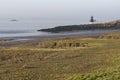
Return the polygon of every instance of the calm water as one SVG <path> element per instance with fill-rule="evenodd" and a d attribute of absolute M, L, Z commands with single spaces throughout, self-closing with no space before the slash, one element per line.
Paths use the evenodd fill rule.
<path fill-rule="evenodd" d="M 103 30 L 87 31 L 71 32 L 68 33 L 68 32 L 56 34 L 49 33 L 43 32 L 38 32 L 37 30 L 44 28 L 49 28 L 61 25 L 67 25 L 82 24 L 77 21 L 76 22 L 70 21 L 60 21 L 44 20 L 20 20 L 16 22 L 14 21 L 4 20 L 0 20 L 0 37 L 14 37 L 29 36 L 34 36 L 41 35 L 39 36 L 52 35 L 69 35 L 74 34 L 72 35 L 77 34 L 83 35 L 86 34 L 99 34 L 111 32 L 116 32 L 116 30 L 110 30 L 112 31 L 104 30 L 103 32 Z M 119 31 L 118 29 L 117 31 Z"/>
<path fill-rule="evenodd" d="M 49 28 L 61 25 L 80 24 L 79 21 L 71 21 L 65 20 L 67 21 L 59 20 L 24 20 L 12 21 L 5 19 L 7 20 L 0 20 L 0 37 L 11 37 L 26 36 L 31 36 L 42 35 L 40 36 L 47 35 L 55 35 L 53 34 L 42 32 L 38 32 L 37 30 L 45 28 Z"/>

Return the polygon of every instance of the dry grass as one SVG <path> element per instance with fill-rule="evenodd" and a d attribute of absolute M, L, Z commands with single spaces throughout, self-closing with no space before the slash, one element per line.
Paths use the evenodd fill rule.
<path fill-rule="evenodd" d="M 119 68 L 115 69 L 113 68 L 117 66 L 120 66 L 119 64 L 120 62 L 120 40 L 118 39 L 111 39 L 113 40 L 107 39 L 69 39 L 71 40 L 67 39 L 69 40 L 65 40 L 65 44 L 67 42 L 72 42 L 77 43 L 75 42 L 84 43 L 88 43 L 88 46 L 82 47 L 74 47 L 52 48 L 41 48 L 37 45 L 39 45 L 39 43 L 33 46 L 35 47 L 30 47 L 23 44 L 22 46 L 10 47 L 5 48 L 1 47 L 0 50 L 0 80 L 66 80 L 64 79 L 73 80 L 86 80 L 88 79 L 85 79 L 81 78 L 81 75 L 86 78 L 87 76 L 93 76 L 93 77 L 90 77 L 88 80 L 97 80 L 96 78 L 93 79 L 94 76 L 98 75 L 97 71 L 102 70 L 104 70 L 99 73 L 103 76 L 105 71 L 108 77 L 112 75 L 114 75 L 112 77 L 115 77 L 115 74 L 120 74 L 119 73 Z M 120 79 L 114 78 L 114 80 L 119 80 Z M 59 40 L 62 41 L 64 44 L 64 40 Z M 111 80 L 113 80 L 112 78 L 108 79 Z M 103 79 L 102 77 L 99 79 Z M 109 67 L 110 69 L 110 70 L 108 69 Z M 55 41 L 50 41 L 53 42 Z"/>

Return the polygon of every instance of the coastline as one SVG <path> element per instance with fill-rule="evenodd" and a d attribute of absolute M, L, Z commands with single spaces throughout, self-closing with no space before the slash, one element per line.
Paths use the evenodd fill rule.
<path fill-rule="evenodd" d="M 36 30 L 38 31 L 49 32 L 54 33 L 58 33 L 68 31 L 72 31 L 77 30 L 75 31 L 82 30 L 107 30 L 120 29 L 120 20 L 117 20 L 103 23 L 94 23 L 94 20 L 92 20 L 90 24 L 86 24 L 74 25 L 70 25 L 58 26 L 51 28 Z"/>
<path fill-rule="evenodd" d="M 79 38 L 83 38 L 87 37 L 85 38 L 92 37 L 97 37 L 97 35 L 90 35 L 92 36 L 86 35 L 81 35 L 83 36 L 77 35 L 52 35 L 50 36 L 32 36 L 18 37 L 10 37 L 4 38 L 4 41 L 0 41 L 0 46 L 5 47 L 13 46 L 26 43 L 36 43 L 42 41 L 50 40 L 54 40 L 67 39 Z M 2 40 L 1 38 L 0 40 Z"/>
<path fill-rule="evenodd" d="M 111 33 L 120 33 L 120 30 L 103 30 L 95 31 L 97 30 L 93 31 L 95 30 L 91 31 L 86 32 L 88 33 L 84 32 L 83 33 L 81 32 L 76 32 L 72 34 L 66 32 L 66 33 L 57 34 L 53 35 L 46 35 L 44 36 L 40 35 L 32 36 L 28 36 L 14 37 L 8 37 L 0 38 L 0 46 L 6 46 L 4 47 L 9 46 L 11 46 L 20 44 L 29 43 L 36 43 L 41 41 L 50 40 L 54 40 L 65 39 L 80 38 L 95 38 L 101 35 Z"/>

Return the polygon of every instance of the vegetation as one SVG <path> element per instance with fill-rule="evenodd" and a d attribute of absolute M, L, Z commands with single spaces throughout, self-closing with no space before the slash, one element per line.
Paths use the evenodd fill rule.
<path fill-rule="evenodd" d="M 48 41 L 40 42 L 39 45 L 40 48 L 66 48 L 79 47 L 88 47 L 88 43 L 86 42 L 82 42 L 79 40 L 74 40 L 70 39 L 72 40 L 60 40 Z"/>
<path fill-rule="evenodd" d="M 109 68 L 105 70 L 100 70 L 93 73 L 86 74 L 84 75 L 85 74 L 81 75 L 75 75 L 67 80 L 120 80 L 120 67 L 115 67 L 113 68 Z"/>
<path fill-rule="evenodd" d="M 115 33 L 111 34 L 106 34 L 99 37 L 99 38 L 104 39 L 120 39 L 120 34 L 118 33 Z"/>
<path fill-rule="evenodd" d="M 92 38 L 79 38 L 75 39 L 57 40 L 51 41 L 46 41 L 30 44 L 23 44 L 7 47 L 0 47 L 0 80 L 120 80 L 120 44 L 120 39 L 116 39 Z M 68 44 L 70 44 L 71 43 L 73 44 L 80 43 L 80 46 L 70 46 Z M 51 43 L 57 43 L 56 46 L 55 46 L 51 48 Z M 46 45 L 45 46 L 41 46 L 41 44 L 44 45 Z M 81 45 L 84 44 L 87 46 L 85 46 Z M 68 46 L 64 45 L 66 43 Z M 62 44 L 62 47 L 59 46 L 61 46 Z M 48 47 L 46 48 L 47 45 Z"/>

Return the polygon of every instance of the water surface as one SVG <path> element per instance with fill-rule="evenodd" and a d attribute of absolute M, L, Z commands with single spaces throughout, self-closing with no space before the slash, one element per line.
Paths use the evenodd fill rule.
<path fill-rule="evenodd" d="M 78 24 L 78 25 L 82 23 L 80 23 L 76 21 L 77 22 L 69 21 L 60 21 L 44 20 L 22 20 L 14 21 L 4 20 L 0 20 L 0 35 L 1 39 L 3 37 L 15 37 L 30 36 L 42 36 L 57 35 L 92 35 L 99 34 L 108 33 L 115 32 L 119 32 L 120 30 L 93 30 L 77 31 L 70 32 L 54 33 L 55 34 L 51 33 L 43 32 L 38 32 L 37 30 L 45 28 L 51 28 L 56 26 L 65 25 L 71 25 Z"/>

